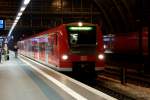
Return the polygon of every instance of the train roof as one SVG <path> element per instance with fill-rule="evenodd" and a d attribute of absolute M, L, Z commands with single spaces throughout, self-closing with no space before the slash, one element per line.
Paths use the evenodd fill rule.
<path fill-rule="evenodd" d="M 37 36 L 46 34 L 48 31 L 53 31 L 61 27 L 66 26 L 80 26 L 78 24 L 81 22 L 74 22 L 72 23 L 62 24 L 58 26 L 47 29 L 48 30 L 43 31 L 31 36 L 24 39 L 23 40 L 29 39 Z M 87 22 L 82 22 L 82 25 L 85 26 L 94 26 L 98 24 L 86 23 Z"/>

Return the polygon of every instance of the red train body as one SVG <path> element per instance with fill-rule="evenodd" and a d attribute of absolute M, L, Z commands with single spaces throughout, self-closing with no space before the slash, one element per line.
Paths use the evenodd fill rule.
<path fill-rule="evenodd" d="M 112 50 L 114 53 L 118 53 L 123 54 L 121 53 L 126 54 L 132 54 L 136 55 L 140 53 L 139 52 L 140 47 L 141 47 L 143 53 L 145 55 L 147 55 L 148 51 L 148 42 L 147 33 L 145 32 L 142 33 L 141 42 L 142 42 L 141 46 L 140 45 L 139 40 L 139 33 L 135 32 L 131 33 L 127 34 L 129 35 L 118 35 L 118 36 L 116 35 L 113 42 L 112 43 L 112 48 L 113 46 Z"/>
<path fill-rule="evenodd" d="M 37 61 L 45 64 L 59 71 L 70 71 L 75 70 L 75 71 L 81 68 L 87 71 L 96 70 L 103 70 L 104 68 L 104 53 L 102 37 L 102 33 L 100 29 L 97 24 L 81 23 L 72 23 L 68 24 L 63 24 L 55 28 L 50 29 L 30 38 L 23 40 L 18 42 L 19 52 L 21 54 Z"/>
<path fill-rule="evenodd" d="M 106 43 L 105 42 L 106 48 L 104 49 L 109 50 L 111 51 L 111 53 L 120 54 L 125 54 L 134 55 L 138 55 L 139 53 L 140 46 L 139 41 L 139 33 L 137 32 L 131 32 L 133 33 L 123 34 L 125 35 L 119 34 L 121 35 L 116 35 L 112 37 L 109 36 Z M 148 35 L 147 31 L 143 31 L 141 37 L 142 35 L 141 40 L 141 48 L 144 55 L 147 55 L 148 53 Z M 104 38 L 105 40 L 105 37 Z"/>

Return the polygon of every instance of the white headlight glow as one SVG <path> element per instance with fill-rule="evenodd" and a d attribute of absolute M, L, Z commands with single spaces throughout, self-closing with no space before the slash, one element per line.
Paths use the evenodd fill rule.
<path fill-rule="evenodd" d="M 62 54 L 62 59 L 65 60 L 69 59 L 68 58 L 68 55 L 64 54 L 63 56 Z"/>
<path fill-rule="evenodd" d="M 104 55 L 103 54 L 99 54 L 98 57 L 98 59 L 103 60 L 104 59 Z"/>

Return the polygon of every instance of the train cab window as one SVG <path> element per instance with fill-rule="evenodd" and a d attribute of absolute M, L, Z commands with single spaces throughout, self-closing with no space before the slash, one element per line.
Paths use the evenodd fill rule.
<path fill-rule="evenodd" d="M 78 34 L 70 34 L 70 43 L 73 44 L 77 44 L 78 38 Z"/>
<path fill-rule="evenodd" d="M 68 27 L 69 39 L 70 46 L 71 45 L 96 45 L 96 27 L 94 26 L 90 26 L 88 27 L 82 27 L 84 28 L 80 27 Z M 89 27 L 89 31 L 88 29 Z"/>
<path fill-rule="evenodd" d="M 97 37 L 96 30 L 96 26 L 85 26 L 81 27 L 73 26 L 69 26 L 67 27 L 68 35 L 68 40 L 71 50 L 72 53 L 85 54 L 92 54 L 96 52 L 96 44 L 97 40 L 96 35 Z"/>

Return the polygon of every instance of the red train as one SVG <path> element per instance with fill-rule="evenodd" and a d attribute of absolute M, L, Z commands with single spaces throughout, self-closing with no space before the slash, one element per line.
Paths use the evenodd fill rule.
<path fill-rule="evenodd" d="M 147 28 L 143 28 L 143 31 L 141 33 L 137 32 L 133 32 L 121 34 L 111 35 L 105 36 L 103 37 L 105 46 L 105 52 L 108 57 L 111 57 L 112 61 L 113 60 L 116 58 L 123 61 L 128 60 L 132 62 L 132 61 L 135 62 L 133 61 L 139 62 L 142 60 L 140 59 L 146 59 L 148 55 L 148 32 Z M 141 36 L 139 39 L 139 34 L 141 34 Z M 142 53 L 143 57 L 143 58 L 141 56 Z"/>
<path fill-rule="evenodd" d="M 80 23 L 75 23 L 63 24 L 57 27 L 48 30 L 43 32 L 24 40 L 18 42 L 19 52 L 21 54 L 37 61 L 45 64 L 59 71 L 69 71 L 78 72 L 83 71 L 88 73 L 103 70 L 104 68 L 104 51 L 103 46 L 102 33 L 99 26 L 95 24 L 85 23 Z"/>
<path fill-rule="evenodd" d="M 107 49 L 111 51 L 113 53 L 122 54 L 126 54 L 137 55 L 139 52 L 140 47 L 139 38 L 139 33 L 137 32 L 133 32 L 126 34 L 114 35 L 111 37 L 107 37 L 107 40 L 110 40 L 108 41 L 107 42 L 105 37 L 104 36 L 106 48 L 104 49 L 108 50 Z M 142 32 L 141 37 L 142 35 L 141 40 L 141 48 L 144 55 L 147 55 L 148 53 L 148 32 Z"/>

